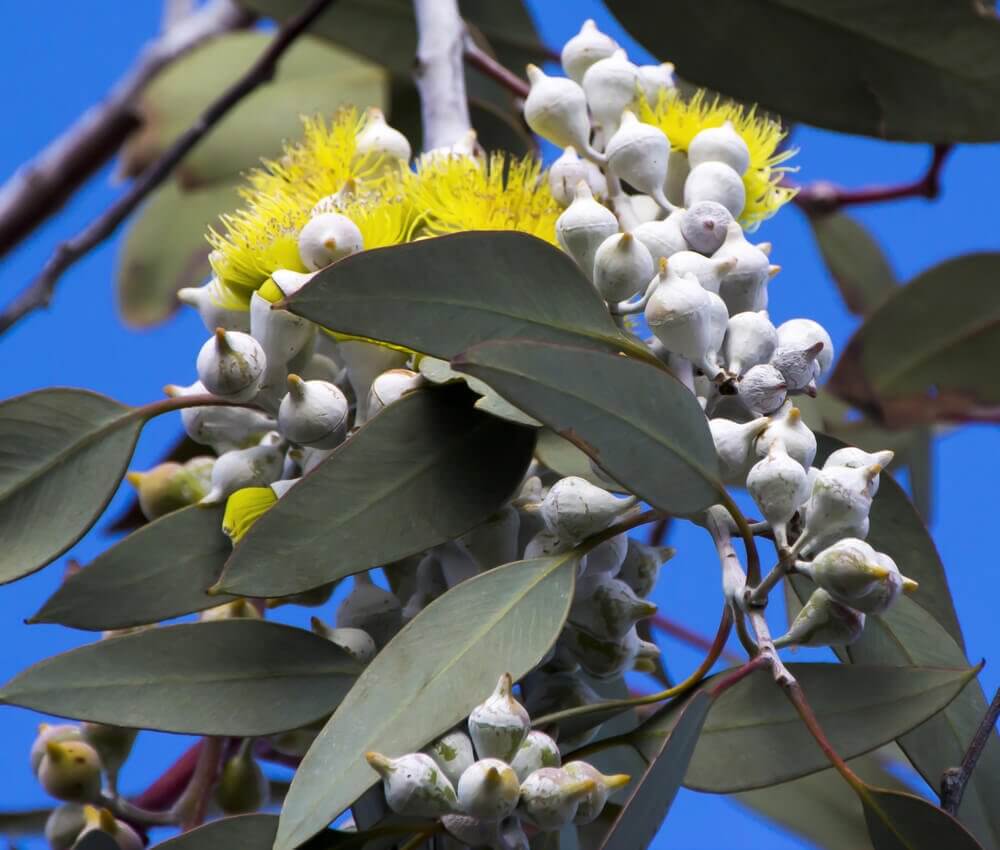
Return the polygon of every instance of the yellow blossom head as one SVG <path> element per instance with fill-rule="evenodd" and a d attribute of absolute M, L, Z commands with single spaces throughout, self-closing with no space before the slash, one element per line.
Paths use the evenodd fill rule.
<path fill-rule="evenodd" d="M 236 491 L 228 497 L 223 519 L 222 530 L 230 539 L 234 545 L 238 543 L 258 519 L 266 513 L 277 501 L 277 496 L 271 487 L 246 487 Z"/>
<path fill-rule="evenodd" d="M 777 150 L 787 134 L 780 124 L 758 113 L 756 107 L 746 109 L 738 104 L 715 97 L 710 100 L 705 90 L 699 90 L 689 99 L 685 99 L 676 89 L 662 90 L 656 102 L 652 104 L 640 95 L 639 116 L 643 122 L 659 127 L 667 136 L 673 149 L 686 152 L 692 140 L 701 130 L 723 126 L 728 120 L 747 145 L 750 153 L 750 165 L 743 177 L 746 194 L 746 204 L 739 221 L 744 227 L 752 227 L 771 216 L 794 196 L 796 190 L 780 185 L 784 174 L 795 169 L 783 164 L 797 152 L 793 149 Z"/>

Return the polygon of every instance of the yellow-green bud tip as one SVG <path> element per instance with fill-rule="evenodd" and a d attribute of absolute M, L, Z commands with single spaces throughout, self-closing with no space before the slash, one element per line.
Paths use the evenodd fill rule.
<path fill-rule="evenodd" d="M 617 774 L 613 775 L 605 775 L 601 777 L 608 788 L 613 789 L 623 787 L 629 783 L 631 779 L 630 775 L 622 774 Z"/>
<path fill-rule="evenodd" d="M 387 757 L 379 753 L 373 751 L 365 752 L 365 758 L 371 767 L 383 776 L 387 775 L 391 770 L 391 760 Z"/>
<path fill-rule="evenodd" d="M 918 582 L 907 577 L 903 577 L 902 582 L 902 591 L 908 594 L 915 592 L 919 586 Z"/>

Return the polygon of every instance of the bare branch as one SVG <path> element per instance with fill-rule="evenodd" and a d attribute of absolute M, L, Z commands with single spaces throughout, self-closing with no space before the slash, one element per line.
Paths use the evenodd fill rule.
<path fill-rule="evenodd" d="M 526 81 L 501 64 L 478 45 L 467 31 L 464 38 L 464 56 L 468 64 L 506 88 L 514 96 L 522 99 L 527 97 L 531 87 Z"/>
<path fill-rule="evenodd" d="M 982 753 L 990 740 L 1000 715 L 1000 689 L 998 689 L 981 723 L 969 744 L 960 766 L 947 769 L 942 776 L 940 794 L 941 807 L 952 815 L 956 815 L 968 782 Z"/>
<path fill-rule="evenodd" d="M 60 244 L 47 262 L 40 275 L 0 313 L 0 334 L 34 310 L 49 305 L 57 282 L 66 270 L 111 235 L 148 195 L 168 177 L 191 149 L 238 103 L 257 88 L 273 78 L 282 55 L 323 11 L 337 0 L 314 0 L 302 13 L 287 21 L 277 32 L 266 49 L 246 73 L 205 110 L 195 123 L 182 134 L 169 149 L 134 182 L 129 189 L 96 220 L 73 238 Z"/>
<path fill-rule="evenodd" d="M 111 158 L 130 134 L 141 125 L 135 107 L 138 97 L 152 79 L 169 65 L 196 47 L 217 36 L 250 25 L 253 17 L 231 0 L 212 0 L 200 10 L 175 25 L 143 49 L 134 65 L 102 102 L 91 108 L 32 160 L 21 167 L 0 189 L 0 257 L 12 249 L 59 209 L 91 175 Z"/>
<path fill-rule="evenodd" d="M 458 9 L 457 0 L 414 0 L 414 9 L 418 32 L 418 43 L 414 77 L 420 98 L 425 150 L 451 146 L 460 140 L 471 128 L 465 85 L 463 60 L 465 40 L 465 26 Z"/>

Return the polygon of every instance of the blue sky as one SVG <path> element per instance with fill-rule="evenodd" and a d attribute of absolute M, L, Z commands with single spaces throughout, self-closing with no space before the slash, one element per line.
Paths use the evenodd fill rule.
<path fill-rule="evenodd" d="M 164 383 L 190 381 L 204 332 L 199 320 L 189 312 L 158 328 L 140 333 L 123 328 L 115 314 L 111 287 L 121 233 L 73 268 L 62 282 L 53 307 L 32 317 L 0 339 L 0 398 L 51 385 L 87 386 L 132 404 L 158 399 Z M 0 20 L 6 43 L 0 61 L 6 80 L 6 128 L 0 139 L 0 177 L 5 178 L 109 89 L 159 23 L 158 4 L 97 1 L 89 3 L 0 4 Z M 973 662 L 996 653 L 994 581 L 998 570 L 984 531 L 994 520 L 996 500 L 989 473 L 997 474 L 1000 437 L 995 427 L 979 426 L 946 431 L 935 443 L 934 535 L 944 559 Z M 959 147 L 945 167 L 943 196 L 936 201 L 908 200 L 855 211 L 885 245 L 897 276 L 904 280 L 948 257 L 972 251 L 997 250 L 996 199 L 1000 190 L 1000 144 Z M 761 228 L 761 238 L 774 242 L 774 259 L 785 268 L 770 289 L 774 323 L 802 315 L 822 321 L 840 349 L 855 326 L 821 264 L 807 224 L 798 212 L 790 208 Z M 925 146 L 884 143 L 799 127 L 794 136 L 803 181 L 823 178 L 852 186 L 910 180 L 922 171 L 930 154 Z M 808 846 L 721 798 L 683 791 L 654 846 L 659 850 L 790 850 Z M 715 556 L 704 533 L 677 523 L 671 540 L 680 553 L 663 572 L 655 598 L 664 613 L 708 635 L 716 627 L 719 599 Z M 5 680 L 34 661 L 89 640 L 91 636 L 49 626 L 24 626 L 21 621 L 36 610 L 58 584 L 62 563 L 2 591 L 0 678 Z M 79 193 L 58 218 L 48 223 L 0 265 L 0 297 L 7 298 L 31 281 L 58 240 L 75 233 L 106 207 L 122 188 L 112 184 L 108 168 Z M 27 754 L 38 718 L 22 710 L 4 709 L 0 722 L 0 809 L 44 805 L 45 798 L 28 771 Z M 559 47 L 589 15 L 629 46 L 632 57 L 646 59 L 609 20 L 597 2 L 555 3 L 534 0 L 531 5 L 546 43 Z M 138 789 L 159 773 L 184 744 L 171 736 L 146 734 L 123 776 L 126 789 Z M 141 439 L 134 466 L 146 469 L 180 430 L 178 421 L 167 418 L 154 422 Z M 664 649 L 671 670 L 682 675 L 700 659 L 687 648 L 668 641 Z M 107 546 L 110 539 L 97 531 L 70 553 L 85 562 Z M 989 694 L 1000 682 L 997 665 L 989 665 L 980 679 Z M 128 498 L 120 494 L 109 515 Z"/>

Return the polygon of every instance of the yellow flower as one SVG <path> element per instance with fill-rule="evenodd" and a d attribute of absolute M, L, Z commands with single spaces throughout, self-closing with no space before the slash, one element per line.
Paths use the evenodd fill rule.
<path fill-rule="evenodd" d="M 243 538 L 257 520 L 267 512 L 277 501 L 277 497 L 271 487 L 248 487 L 237 490 L 228 497 L 221 528 L 235 546 Z"/>
<path fill-rule="evenodd" d="M 458 156 L 437 157 L 423 163 L 418 172 L 407 178 L 407 193 L 422 217 L 422 225 L 426 236 L 476 230 L 515 230 L 528 233 L 555 244 L 555 222 L 562 211 L 552 195 L 540 162 L 535 157 L 515 158 L 496 152 L 486 157 L 473 158 Z"/>
<path fill-rule="evenodd" d="M 750 166 L 743 177 L 746 193 L 746 205 L 740 219 L 742 225 L 751 227 L 770 217 L 794 196 L 796 190 L 779 185 L 785 173 L 796 169 L 783 164 L 796 153 L 795 149 L 777 150 L 786 133 L 779 123 L 757 113 L 756 106 L 747 110 L 738 104 L 716 97 L 710 101 L 705 90 L 699 90 L 687 101 L 677 90 L 664 90 L 654 105 L 640 95 L 639 116 L 643 122 L 659 127 L 668 137 L 674 150 L 686 151 L 695 135 L 703 129 L 718 127 L 729 121 L 745 141 L 750 151 Z"/>

